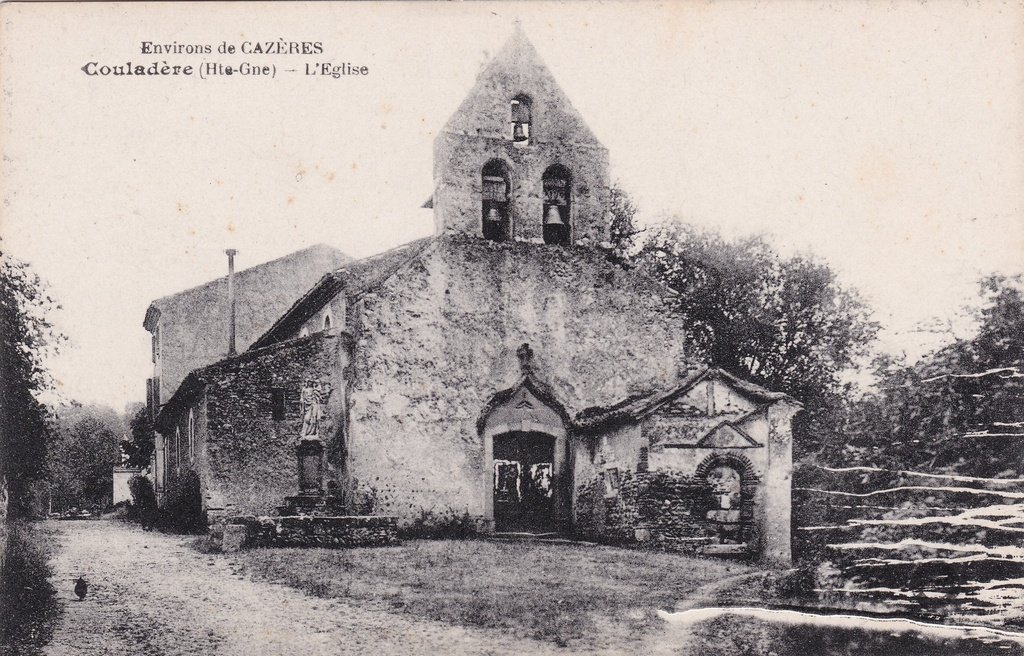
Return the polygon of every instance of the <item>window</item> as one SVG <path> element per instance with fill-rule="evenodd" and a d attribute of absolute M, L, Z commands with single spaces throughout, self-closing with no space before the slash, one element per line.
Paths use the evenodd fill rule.
<path fill-rule="evenodd" d="M 511 139 L 514 145 L 521 146 L 529 145 L 531 135 L 532 119 L 532 102 L 528 96 L 520 94 L 515 97 L 511 102 Z"/>
<path fill-rule="evenodd" d="M 189 454 L 189 461 L 195 461 L 195 432 L 196 430 L 194 409 L 190 409 L 188 419 L 188 430 L 187 434 Z"/>
<path fill-rule="evenodd" d="M 175 461 L 176 473 L 180 473 L 180 454 L 181 450 L 180 431 L 180 427 L 175 427 L 175 443 L 174 447 L 175 451 Z"/>
<path fill-rule="evenodd" d="M 285 399 L 284 390 L 280 388 L 271 389 L 271 410 L 273 419 L 279 421 L 285 419 Z"/>
<path fill-rule="evenodd" d="M 330 329 L 332 324 L 331 316 L 329 313 L 324 316 L 323 325 L 323 329 L 326 330 Z"/>
<path fill-rule="evenodd" d="M 500 160 L 491 160 L 482 168 L 482 233 L 484 238 L 494 241 L 506 241 L 510 235 L 509 197 L 510 187 L 507 166 Z"/>
<path fill-rule="evenodd" d="M 152 339 L 151 343 L 152 347 L 152 361 L 154 364 L 158 362 L 160 353 L 160 337 L 159 326 L 154 328 L 152 335 Z"/>
<path fill-rule="evenodd" d="M 570 230 L 569 226 L 571 201 L 571 181 L 569 173 L 565 168 L 559 165 L 555 165 L 548 168 L 543 175 L 543 235 L 545 243 L 565 245 L 569 244 Z"/>

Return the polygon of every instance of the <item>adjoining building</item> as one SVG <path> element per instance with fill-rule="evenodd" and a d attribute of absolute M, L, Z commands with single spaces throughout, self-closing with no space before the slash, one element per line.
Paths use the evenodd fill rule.
<path fill-rule="evenodd" d="M 147 381 L 147 405 L 153 418 L 191 370 L 219 361 L 236 349 L 242 352 L 270 327 L 276 319 L 325 274 L 353 259 L 333 247 L 318 244 L 177 293 L 152 301 L 146 313 L 143 326 L 151 334 L 153 374 Z M 158 498 L 162 498 L 167 466 L 165 438 L 158 437 L 154 456 L 151 466 Z M 235 309 L 232 322 L 232 305 Z"/>
<path fill-rule="evenodd" d="M 443 523 L 470 516 L 481 531 L 579 534 L 604 540 L 712 552 L 745 552 L 782 565 L 790 561 L 791 416 L 800 408 L 796 401 L 687 360 L 684 327 L 667 308 L 672 293 L 642 271 L 623 266 L 610 249 L 608 152 L 598 141 L 518 28 L 434 141 L 434 235 L 370 258 L 342 265 L 314 285 L 242 353 L 192 371 L 164 405 L 157 423 L 167 445 L 169 490 L 190 476 L 197 481 L 208 516 L 268 514 L 297 489 L 296 443 L 311 436 L 323 441 L 325 487 L 353 513 L 395 515 L 403 522 Z"/>

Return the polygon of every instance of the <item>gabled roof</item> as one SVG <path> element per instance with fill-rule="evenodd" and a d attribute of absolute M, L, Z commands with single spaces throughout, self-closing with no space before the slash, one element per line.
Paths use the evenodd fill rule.
<path fill-rule="evenodd" d="M 483 433 L 488 418 L 494 409 L 505 403 L 524 387 L 530 391 L 535 397 L 559 414 L 567 427 L 570 425 L 570 418 L 565 408 L 558 400 L 551 387 L 537 378 L 532 374 L 525 374 L 517 384 L 507 389 L 495 393 L 485 405 L 477 419 L 477 427 L 478 433 Z"/>
<path fill-rule="evenodd" d="M 471 90 L 442 128 L 442 132 L 478 136 L 503 136 L 508 127 L 505 111 L 494 113 L 495 90 L 501 90 L 501 103 L 506 103 L 521 92 L 531 98 L 535 108 L 546 112 L 546 127 L 533 137 L 538 141 L 589 143 L 595 147 L 604 148 L 559 85 L 554 76 L 517 22 L 512 34 L 497 53 L 481 70 Z"/>
<path fill-rule="evenodd" d="M 288 254 L 235 272 L 234 281 L 240 293 L 248 281 L 257 279 L 262 273 L 285 267 L 291 262 L 312 260 L 333 262 L 333 266 L 347 262 L 351 262 L 353 258 L 331 246 L 322 243 L 310 246 Z M 193 287 L 164 296 L 152 301 L 144 319 L 144 327 L 151 329 L 149 325 L 166 307 L 193 296 L 198 296 L 225 284 L 227 276 L 225 275 Z"/>
<path fill-rule="evenodd" d="M 206 283 L 156 299 L 150 304 L 142 324 L 151 332 L 159 331 L 161 402 L 174 391 L 190 371 L 216 361 L 226 354 L 229 344 L 228 280 L 226 274 Z M 234 275 L 236 350 L 243 351 L 261 335 L 304 293 L 326 273 L 352 260 L 349 256 L 330 246 L 318 244 L 291 253 L 282 257 L 237 271 Z"/>
<path fill-rule="evenodd" d="M 188 373 L 172 395 L 160 408 L 155 424 L 158 429 L 168 426 L 173 427 L 173 422 L 178 412 L 187 407 L 202 391 L 206 386 L 234 368 L 244 367 L 246 363 L 257 359 L 270 352 L 280 352 L 288 349 L 299 348 L 307 344 L 337 339 L 351 349 L 351 335 L 342 331 L 320 331 L 301 338 L 297 338 L 260 348 L 251 348 L 246 351 L 222 358 L 215 362 L 195 369 Z"/>
<path fill-rule="evenodd" d="M 348 263 L 323 276 L 310 290 L 297 301 L 260 337 L 253 344 L 251 348 L 259 348 L 287 338 L 294 333 L 309 319 L 340 293 L 344 293 L 350 302 L 381 285 L 413 261 L 434 241 L 434 237 L 426 237 L 378 254 Z"/>
<path fill-rule="evenodd" d="M 574 427 L 584 432 L 603 429 L 622 423 L 640 421 L 655 412 L 674 399 L 684 394 L 700 383 L 707 380 L 721 380 L 738 392 L 756 403 L 768 405 L 778 402 L 785 402 L 799 406 L 803 405 L 790 396 L 779 392 L 773 392 L 765 388 L 741 379 L 719 368 L 707 368 L 692 372 L 678 384 L 663 390 L 634 395 L 614 404 L 607 406 L 586 408 L 577 414 L 575 418 Z"/>

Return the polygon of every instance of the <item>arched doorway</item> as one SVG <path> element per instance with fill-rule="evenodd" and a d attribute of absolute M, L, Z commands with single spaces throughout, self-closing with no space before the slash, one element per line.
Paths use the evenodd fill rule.
<path fill-rule="evenodd" d="M 554 484 L 555 439 L 552 435 L 536 432 L 516 431 L 495 436 L 493 444 L 493 501 L 495 530 L 501 532 L 517 532 L 546 533 L 557 529 L 554 512 L 555 489 Z"/>
<path fill-rule="evenodd" d="M 496 532 L 548 533 L 569 530 L 571 522 L 570 492 L 571 486 L 567 436 L 568 414 L 546 386 L 527 375 L 515 386 L 494 395 L 484 408 L 478 421 L 478 429 L 483 441 L 484 505 L 486 518 Z"/>
<path fill-rule="evenodd" d="M 705 514 L 707 535 L 715 545 L 726 545 L 730 548 L 744 549 L 751 544 L 753 524 L 754 496 L 759 482 L 750 462 L 745 457 L 733 454 L 714 454 L 705 459 L 697 468 L 696 479 L 706 486 L 707 509 Z"/>

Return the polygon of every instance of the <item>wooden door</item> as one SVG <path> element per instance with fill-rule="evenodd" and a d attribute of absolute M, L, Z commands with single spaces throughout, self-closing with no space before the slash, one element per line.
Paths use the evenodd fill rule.
<path fill-rule="evenodd" d="M 494 438 L 494 506 L 495 530 L 502 532 L 518 532 L 545 533 L 554 531 L 554 489 L 553 470 L 555 441 L 553 437 L 540 433 L 510 433 Z"/>

